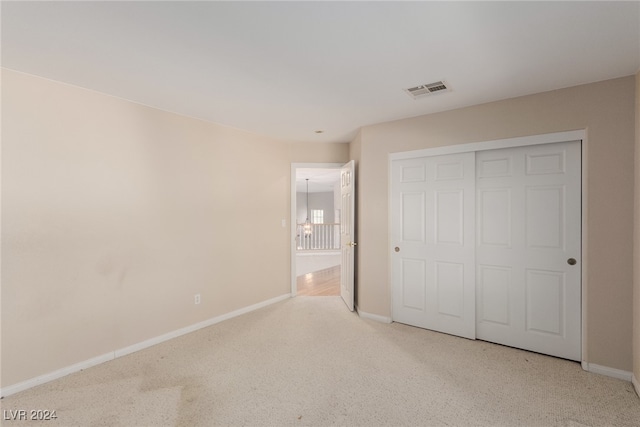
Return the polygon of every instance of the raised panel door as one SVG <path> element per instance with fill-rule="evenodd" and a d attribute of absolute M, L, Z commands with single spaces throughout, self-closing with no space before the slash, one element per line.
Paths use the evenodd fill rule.
<path fill-rule="evenodd" d="M 474 153 L 460 154 L 393 161 L 392 166 L 392 231 L 393 319 L 396 321 L 474 339 L 475 328 L 474 222 L 475 172 Z"/>
<path fill-rule="evenodd" d="M 478 313 L 477 338 L 574 360 L 581 359 L 581 190 L 580 141 L 477 152 L 477 199 L 478 207 L 477 230 L 476 270 L 478 289 L 477 309 Z M 573 266 L 566 261 L 571 257 L 577 261 Z M 509 164 L 500 170 L 494 166 Z"/>

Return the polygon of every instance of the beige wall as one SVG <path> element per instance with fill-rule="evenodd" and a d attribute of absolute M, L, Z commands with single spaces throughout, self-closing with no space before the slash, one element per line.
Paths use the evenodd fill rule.
<path fill-rule="evenodd" d="M 291 162 L 296 163 L 345 163 L 349 161 L 349 143 L 291 143 L 289 146 L 289 157 Z"/>
<path fill-rule="evenodd" d="M 634 311 L 633 348 L 633 371 L 637 387 L 640 383 L 640 71 L 636 74 L 636 78 L 635 133 L 635 230 L 634 234 L 635 238 L 634 243 L 634 286 L 633 307 Z M 640 388 L 635 389 L 640 396 Z"/>
<path fill-rule="evenodd" d="M 348 160 L 348 144 L 327 144 L 305 147 L 267 139 L 248 133 L 164 112 L 86 90 L 3 69 L 2 80 L 2 388 L 185 327 L 204 320 L 290 292 L 289 226 L 282 227 L 281 220 L 290 217 L 290 161 L 328 162 Z M 194 306 L 195 293 L 201 293 L 202 303 Z"/>
<path fill-rule="evenodd" d="M 383 316 L 391 316 L 388 250 L 388 153 L 440 146 L 581 129 L 586 129 L 588 136 L 588 248 L 587 360 L 592 363 L 628 371 L 632 370 L 632 277 L 633 181 L 635 76 L 631 76 L 603 82 L 522 97 L 440 113 L 365 127 L 361 130 L 358 187 L 359 226 L 357 304 L 362 311 Z"/>

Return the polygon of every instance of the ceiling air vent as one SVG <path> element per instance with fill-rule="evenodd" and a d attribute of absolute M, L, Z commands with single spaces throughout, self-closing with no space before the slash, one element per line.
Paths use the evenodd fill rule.
<path fill-rule="evenodd" d="M 434 93 L 450 91 L 450 89 L 443 80 L 431 83 L 422 85 L 406 89 L 405 90 L 412 98 L 417 99 Z"/>

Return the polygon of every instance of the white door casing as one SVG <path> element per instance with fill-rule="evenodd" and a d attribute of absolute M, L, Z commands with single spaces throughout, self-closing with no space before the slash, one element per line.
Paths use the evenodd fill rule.
<path fill-rule="evenodd" d="M 471 157 L 475 171 L 472 182 L 458 188 L 477 188 L 462 212 L 472 220 L 461 222 L 470 229 L 477 243 L 469 255 L 458 249 L 459 260 L 443 260 L 437 246 L 450 244 L 457 239 L 437 237 L 443 229 L 450 237 L 455 235 L 456 214 L 453 187 L 440 187 L 442 179 L 437 181 L 432 162 L 439 163 L 444 171 L 458 161 L 460 154 L 437 156 L 400 158 L 391 162 L 391 238 L 393 320 L 470 338 L 476 337 L 486 340 L 575 360 L 581 359 L 581 172 L 580 141 L 556 144 L 528 145 L 524 147 L 463 153 Z M 457 319 L 439 308 L 438 271 L 461 262 L 475 292 L 472 332 L 455 332 Z M 428 266 L 436 264 L 436 275 Z M 465 314 L 473 313 L 467 304 Z M 566 262 L 570 259 L 576 260 L 572 266 Z"/>
<path fill-rule="evenodd" d="M 355 163 L 353 160 L 345 164 L 341 169 L 341 204 L 342 216 L 340 224 L 341 250 L 341 273 L 340 288 L 341 296 L 350 311 L 354 311 L 354 255 L 356 243 L 354 241 L 355 235 L 354 231 L 355 225 Z"/>
<path fill-rule="evenodd" d="M 475 334 L 474 231 L 475 163 L 473 152 L 444 156 L 426 157 L 392 162 L 392 233 L 393 315 L 395 321 L 473 339 Z"/>

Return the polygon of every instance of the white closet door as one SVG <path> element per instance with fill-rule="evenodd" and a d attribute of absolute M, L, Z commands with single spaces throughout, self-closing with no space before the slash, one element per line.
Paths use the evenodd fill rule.
<path fill-rule="evenodd" d="M 469 338 L 475 338 L 475 306 L 474 241 L 475 157 L 474 152 L 442 156 L 393 161 L 392 166 L 392 207 L 393 319 L 399 322 Z"/>
<path fill-rule="evenodd" d="M 580 141 L 476 152 L 477 224 L 476 276 L 477 290 L 477 338 L 511 346 L 574 360 L 581 360 L 581 166 Z"/>

